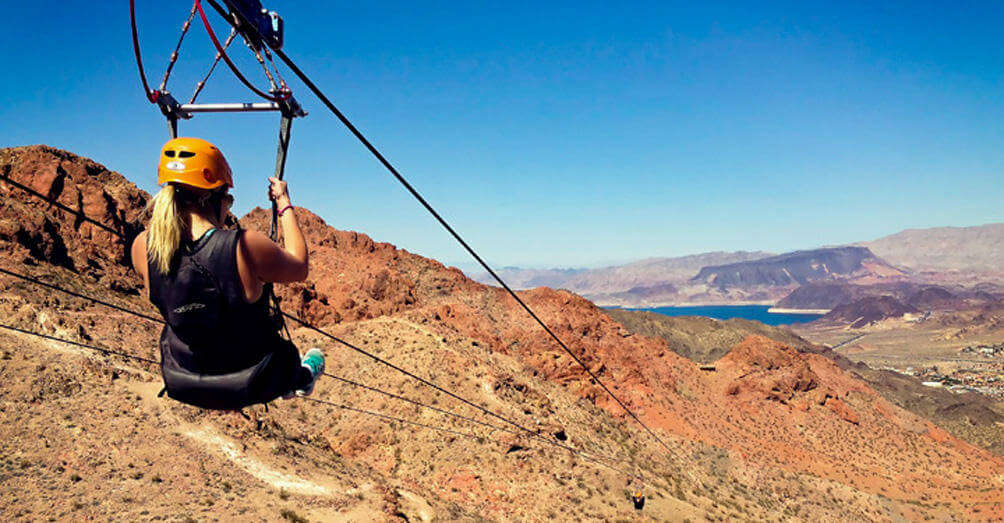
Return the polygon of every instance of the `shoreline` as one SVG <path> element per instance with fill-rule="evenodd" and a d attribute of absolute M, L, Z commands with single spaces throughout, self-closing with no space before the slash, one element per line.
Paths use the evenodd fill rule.
<path fill-rule="evenodd" d="M 805 309 L 783 308 L 770 307 L 767 312 L 769 313 L 788 314 L 822 315 L 829 313 L 832 309 Z"/>
<path fill-rule="evenodd" d="M 757 302 L 705 303 L 684 303 L 653 305 L 631 306 L 594 303 L 596 306 L 605 309 L 640 310 L 664 307 L 732 307 L 755 306 L 769 306 L 767 313 L 779 314 L 825 315 L 832 309 L 806 309 L 784 308 L 773 307 L 771 303 Z"/>
<path fill-rule="evenodd" d="M 628 306 L 624 305 L 604 304 L 593 302 L 597 307 L 615 309 L 613 308 L 624 309 L 646 309 L 664 307 L 714 307 L 737 306 L 772 306 L 773 302 L 739 302 L 717 303 L 703 303 L 699 302 L 695 303 L 671 303 L 651 305 L 634 305 Z"/>

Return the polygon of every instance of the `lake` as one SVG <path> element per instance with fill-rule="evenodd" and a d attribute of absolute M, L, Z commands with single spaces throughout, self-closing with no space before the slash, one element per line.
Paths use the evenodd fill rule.
<path fill-rule="evenodd" d="M 663 307 L 636 309 L 630 310 L 642 310 L 655 312 L 669 316 L 704 316 L 722 320 L 734 318 L 740 318 L 758 321 L 770 325 L 786 325 L 796 323 L 806 323 L 819 318 L 823 315 L 816 314 L 768 313 L 769 305 L 722 305 L 720 306 L 697 306 Z"/>

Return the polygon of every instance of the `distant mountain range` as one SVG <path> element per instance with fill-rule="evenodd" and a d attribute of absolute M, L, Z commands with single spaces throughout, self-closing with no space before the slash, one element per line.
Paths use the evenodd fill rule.
<path fill-rule="evenodd" d="M 591 269 L 525 269 L 517 267 L 505 267 L 497 273 L 511 286 L 518 289 L 541 287 L 561 288 L 589 296 L 609 294 L 614 295 L 625 292 L 632 294 L 661 294 L 674 292 L 671 288 L 675 282 L 685 282 L 705 266 L 733 263 L 761 259 L 772 255 L 770 252 L 713 252 L 673 258 L 650 258 L 622 265 Z M 483 283 L 494 284 L 494 280 L 486 272 L 474 277 Z"/>
<path fill-rule="evenodd" d="M 873 255 L 868 248 L 851 246 L 799 251 L 746 262 L 704 267 L 691 281 L 704 283 L 710 286 L 720 288 L 745 288 L 759 286 L 779 286 L 802 285 L 810 282 L 833 277 L 847 278 L 859 275 L 873 274 L 883 276 L 897 276 L 905 273 Z"/>
<path fill-rule="evenodd" d="M 568 289 L 604 306 L 645 307 L 665 305 L 746 303 L 773 304 L 801 286 L 815 282 L 837 282 L 861 285 L 889 285 L 897 282 L 970 284 L 1004 279 L 1004 223 L 970 227 L 946 227 L 905 231 L 869 242 L 862 242 L 849 246 L 826 247 L 777 255 L 765 252 L 714 252 L 674 258 L 652 258 L 622 265 L 591 269 L 527 269 L 507 267 L 499 273 L 514 288 L 523 289 L 541 286 Z M 476 274 L 474 278 L 484 283 L 494 283 L 487 274 Z M 845 300 L 830 298 L 817 301 L 834 302 L 832 306 Z"/>
<path fill-rule="evenodd" d="M 910 229 L 869 242 L 855 244 L 867 247 L 878 256 L 893 264 L 909 268 L 915 271 L 947 272 L 954 271 L 982 272 L 1004 274 L 1004 222 L 978 226 L 966 227 L 943 227 L 924 229 Z"/>

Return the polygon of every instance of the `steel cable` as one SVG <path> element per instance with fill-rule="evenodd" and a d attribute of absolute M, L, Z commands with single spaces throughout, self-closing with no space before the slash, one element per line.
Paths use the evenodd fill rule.
<path fill-rule="evenodd" d="M 146 96 L 151 103 L 156 103 L 157 99 L 157 95 L 155 91 L 150 90 L 142 62 L 141 53 L 138 37 L 138 31 L 135 16 L 135 0 L 130 0 L 130 15 L 132 39 L 136 61 L 144 90 Z"/>
<path fill-rule="evenodd" d="M 379 151 L 296 65 L 281 49 L 273 49 L 273 51 L 319 99 L 401 184 L 448 232 L 508 293 L 547 333 L 553 340 L 583 368 L 594 382 L 598 385 L 632 418 L 640 425 L 660 444 L 669 452 L 673 453 L 672 449 L 650 428 L 616 395 L 594 373 L 537 315 L 453 228 Z M 256 28 L 245 20 L 240 12 L 235 10 L 235 14 L 240 17 L 246 26 L 261 38 Z M 225 13 L 216 0 L 207 0 L 221 15 Z"/>
<path fill-rule="evenodd" d="M 126 308 L 93 297 L 78 293 L 62 287 L 42 281 L 34 277 L 13 272 L 0 267 L 0 273 L 17 278 L 54 290 L 79 298 L 87 300 L 121 312 L 126 313 L 158 323 L 164 324 L 163 319 L 159 318 Z"/>
<path fill-rule="evenodd" d="M 375 411 L 371 411 L 312 397 L 300 397 L 304 400 L 348 410 L 380 418 L 386 421 L 396 422 L 429 429 L 475 440 L 481 442 L 487 438 L 423 423 L 392 416 Z M 59 337 L 0 323 L 0 328 L 53 341 L 59 342 L 83 348 L 106 354 L 155 365 L 159 365 L 158 361 L 151 359 Z M 445 414 L 498 431 L 514 433 L 513 431 L 501 428 L 412 400 L 343 378 L 325 372 L 324 375 L 364 389 L 376 392 Z M 626 472 L 601 461 L 585 452 L 559 444 L 560 448 L 570 451 L 588 461 L 604 466 L 627 476 Z M 556 442 L 543 441 L 554 444 Z"/>
<path fill-rule="evenodd" d="M 201 81 L 197 83 L 196 87 L 188 103 L 193 105 L 201 92 L 217 66 L 223 55 L 217 52 L 209 70 Z M 229 47 L 238 33 L 236 29 L 232 28 L 230 33 L 224 43 L 223 48 L 225 50 Z"/>
<path fill-rule="evenodd" d="M 89 217 L 80 210 L 74 209 L 55 200 L 31 188 L 16 181 L 4 174 L 0 174 L 0 179 L 4 180 L 11 185 L 21 190 L 46 201 L 51 204 L 76 216 L 81 219 L 117 236 L 127 242 L 132 240 L 129 234 L 115 229 L 109 226 L 104 223 Z"/>
<path fill-rule="evenodd" d="M 74 341 L 33 331 L 23 329 L 0 323 L 0 328 L 35 336 L 51 340 L 69 344 L 108 354 L 152 364 L 159 365 L 159 362 L 152 359 L 133 355 L 97 346 Z"/>
<path fill-rule="evenodd" d="M 493 412 L 414 374 L 322 330 L 294 316 L 283 313 L 289 318 L 340 343 L 432 388 L 473 407 L 484 413 L 511 424 L 527 434 L 533 439 L 558 447 L 580 456 L 584 459 L 600 464 L 623 474 L 625 472 L 602 461 L 624 462 L 624 460 L 608 457 L 600 457 L 561 443 L 542 437 L 538 431 L 534 431 Z M 414 400 L 329 373 L 323 374 L 344 383 L 368 390 L 468 422 L 495 430 L 517 435 L 522 433 L 500 427 Z M 107 307 L 161 324 L 166 323 L 161 319 L 115 305 L 105 301 L 44 282 L 36 278 L 0 268 L 1 273 L 102 305 Z M 132 356 L 107 349 L 70 342 L 78 345 L 128 357 Z M 11 327 L 7 328 L 28 334 L 44 335 Z M 159 364 L 155 361 L 134 357 L 146 361 Z M 51 338 L 57 341 L 70 341 L 57 338 Z"/>
<path fill-rule="evenodd" d="M 622 473 L 624 472 L 580 450 L 543 437 L 539 433 L 458 395 L 436 384 L 331 334 L 296 316 L 283 312 L 284 316 L 369 358 L 401 373 L 478 410 L 483 413 L 501 420 L 528 434 L 532 438 L 558 447 Z M 1 273 L 20 279 L 129 314 L 161 324 L 165 323 L 162 319 L 132 310 L 89 296 L 72 291 L 53 284 L 46 283 L 36 278 L 0 268 Z M 330 374 L 324 374 L 347 384 L 354 385 L 460 419 L 500 431 L 518 435 L 519 432 L 499 427 L 443 409 L 427 405 L 408 398 L 390 393 Z M 124 239 L 126 235 L 108 227 L 78 211 L 68 208 L 37 192 L 13 182 L 23 188 L 30 194 L 67 210 L 95 224 L 100 225 L 110 232 Z M 625 462 L 621 459 L 605 457 L 601 458 L 617 462 Z"/>
<path fill-rule="evenodd" d="M 281 94 L 278 96 L 272 96 L 260 90 L 256 87 L 245 77 L 231 60 L 221 45 L 210 24 L 201 5 L 201 0 L 195 0 L 195 5 L 207 32 L 213 44 L 233 73 L 241 82 L 253 92 L 259 96 L 269 101 L 276 102 L 280 102 L 288 97 Z M 225 14 L 223 17 L 229 21 Z"/>
<path fill-rule="evenodd" d="M 179 55 L 180 48 L 193 20 L 196 13 L 195 3 L 193 6 L 189 15 L 182 27 L 180 36 L 175 48 L 170 57 L 169 63 L 164 74 L 159 90 L 165 92 L 169 78 Z"/>

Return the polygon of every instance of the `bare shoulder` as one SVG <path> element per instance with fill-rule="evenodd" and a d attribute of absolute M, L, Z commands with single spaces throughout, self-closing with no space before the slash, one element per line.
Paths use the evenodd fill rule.
<path fill-rule="evenodd" d="M 148 235 L 147 231 L 141 231 L 134 239 L 131 246 L 130 251 L 132 262 L 135 270 L 141 274 L 145 271 L 147 254 L 147 239 Z"/>

